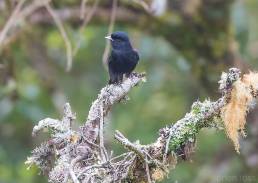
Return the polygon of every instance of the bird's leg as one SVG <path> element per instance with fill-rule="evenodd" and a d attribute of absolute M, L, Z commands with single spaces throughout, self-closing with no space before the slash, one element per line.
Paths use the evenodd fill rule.
<path fill-rule="evenodd" d="M 120 85 L 123 81 L 123 74 L 119 73 L 121 74 L 118 74 L 118 82 Z"/>
<path fill-rule="evenodd" d="M 125 74 L 126 78 L 129 78 L 131 74 L 131 72 L 129 72 Z"/>
<path fill-rule="evenodd" d="M 129 75 L 132 76 L 136 76 L 137 78 L 138 74 L 137 72 L 133 72 Z M 145 74 L 144 73 L 144 75 L 145 75 Z"/>
<path fill-rule="evenodd" d="M 123 75 L 124 74 L 120 73 L 116 75 L 117 77 L 116 76 L 117 81 L 113 84 L 117 84 L 123 91 L 124 93 L 125 91 L 122 84 L 123 80 Z M 125 101 L 129 98 L 126 96 L 125 96 L 119 100 L 120 101 L 118 102 Z"/>
<path fill-rule="evenodd" d="M 117 83 L 116 82 L 116 80 L 114 78 L 110 78 L 108 82 L 109 85 Z"/>
<path fill-rule="evenodd" d="M 119 80 L 119 74 L 115 73 L 111 71 L 109 73 L 110 78 L 109 81 L 108 85 L 109 84 L 117 84 Z"/>

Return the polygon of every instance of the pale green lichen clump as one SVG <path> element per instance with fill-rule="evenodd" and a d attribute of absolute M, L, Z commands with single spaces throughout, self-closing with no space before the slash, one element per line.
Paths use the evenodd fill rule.
<path fill-rule="evenodd" d="M 228 73 L 222 73 L 221 79 L 218 84 L 220 84 L 219 89 L 222 94 L 221 98 L 215 102 L 213 102 L 207 99 L 203 102 L 197 101 L 193 103 L 190 113 L 187 113 L 184 118 L 183 118 L 173 125 L 169 127 L 170 133 L 171 138 L 169 144 L 169 148 L 170 152 L 174 151 L 175 152 L 181 147 L 188 142 L 195 142 L 195 136 L 201 128 L 206 127 L 219 127 L 221 124 L 220 110 L 226 103 L 228 96 L 231 92 L 232 85 L 235 81 L 239 79 L 240 75 L 239 69 L 231 68 Z"/>
<path fill-rule="evenodd" d="M 194 142 L 195 140 L 195 135 L 197 134 L 201 127 L 206 126 L 208 123 L 206 121 L 211 109 L 215 108 L 214 107 L 214 103 L 209 100 L 205 100 L 204 102 L 197 101 L 192 105 L 191 112 L 186 114 L 184 118 L 177 122 L 171 129 L 171 135 L 172 137 L 170 141 L 170 150 L 173 151 L 177 150 L 184 142 Z"/>

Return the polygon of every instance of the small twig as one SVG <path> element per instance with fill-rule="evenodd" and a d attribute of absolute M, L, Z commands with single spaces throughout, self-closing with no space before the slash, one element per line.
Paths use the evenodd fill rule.
<path fill-rule="evenodd" d="M 133 155 L 136 153 L 130 152 L 130 153 L 126 153 L 128 154 L 124 157 L 124 159 L 118 162 L 117 161 L 118 166 L 122 166 L 126 163 L 125 162 L 129 161 L 127 159 Z M 135 156 L 133 156 L 133 157 L 134 157 Z"/>
<path fill-rule="evenodd" d="M 167 158 L 167 156 L 169 145 L 169 144 L 171 137 L 171 130 L 169 130 L 169 134 L 167 135 L 169 135 L 166 141 L 165 150 L 164 154 L 163 155 L 163 163 L 164 165 Z"/>
<path fill-rule="evenodd" d="M 115 157 L 111 159 L 110 158 L 110 162 L 111 162 L 122 157 L 126 156 L 126 159 L 128 155 L 132 155 L 134 153 L 132 152 L 127 152 L 125 153 L 124 153 Z"/>
<path fill-rule="evenodd" d="M 111 151 L 108 159 L 111 160 L 112 157 L 114 152 L 113 151 L 112 149 Z"/>
<path fill-rule="evenodd" d="M 67 129 L 71 129 L 72 124 L 73 120 L 77 119 L 76 118 L 75 114 L 72 113 L 71 107 L 69 103 L 66 103 L 64 106 L 64 115 L 62 121 L 64 125 L 65 125 Z"/>
<path fill-rule="evenodd" d="M 101 117 L 99 118 L 101 118 L 99 126 L 99 139 L 100 143 L 99 141 L 101 155 L 102 159 L 103 162 L 104 160 L 104 162 L 108 160 L 107 153 L 107 152 L 104 145 L 104 126 L 103 128 L 104 124 L 104 120 L 103 105 L 103 101 L 101 106 L 100 104 L 100 113 Z"/>
<path fill-rule="evenodd" d="M 95 183 L 94 178 L 93 180 L 91 179 L 95 177 L 94 176 L 98 175 L 95 173 L 96 174 L 92 174 L 84 181 L 87 183 Z"/>
<path fill-rule="evenodd" d="M 108 30 L 108 35 L 109 35 L 113 32 L 116 15 L 117 7 L 117 0 L 113 0 L 112 7 L 112 11 L 111 15 L 110 22 Z M 110 48 L 110 41 L 108 40 L 106 40 L 106 44 L 102 58 L 102 61 L 105 68 L 106 68 L 107 64 L 108 55 Z"/>
<path fill-rule="evenodd" d="M 80 183 L 75 174 L 73 170 L 72 169 L 71 167 L 69 170 L 69 171 L 71 178 L 73 181 L 73 183 Z"/>
<path fill-rule="evenodd" d="M 83 19 L 85 15 L 86 4 L 88 0 L 83 0 L 81 1 L 80 14 L 80 18 Z"/>
<path fill-rule="evenodd" d="M 103 164 L 99 164 L 101 165 L 96 165 L 88 166 L 81 171 L 78 175 L 77 178 L 78 178 L 83 175 L 83 174 L 91 169 L 96 168 L 103 168 Z"/>
<path fill-rule="evenodd" d="M 139 146 L 132 143 L 127 139 L 124 137 L 122 133 L 117 130 L 115 132 L 115 139 L 119 141 L 119 142 L 123 144 L 124 147 L 136 153 L 141 159 L 145 160 L 146 155 Z"/>
<path fill-rule="evenodd" d="M 92 8 L 91 7 L 91 11 L 89 11 L 87 15 L 83 21 L 83 22 L 79 29 L 79 38 L 82 36 L 83 32 L 84 29 L 91 19 L 96 11 L 100 0 L 95 0 L 95 1 Z M 81 45 L 81 40 L 80 38 L 74 48 L 73 51 L 72 55 L 75 56 L 77 53 Z"/>
<path fill-rule="evenodd" d="M 123 178 L 127 177 L 129 172 L 131 168 L 134 164 L 133 162 L 135 161 L 136 157 L 137 157 L 135 153 L 131 152 L 129 153 L 127 153 L 127 155 L 123 160 L 116 163 L 113 163 L 114 166 L 115 164 L 115 172 L 122 172 L 120 171 L 124 172 L 123 175 L 119 175 L 121 176 L 125 177 Z M 122 179 L 120 179 L 119 181 L 120 183 Z M 129 156 L 130 158 L 128 161 Z"/>
<path fill-rule="evenodd" d="M 91 142 L 87 139 L 85 138 L 83 138 L 85 142 L 89 144 L 90 145 L 91 145 L 96 148 L 100 148 L 98 147 L 100 146 Z M 84 137 L 84 136 L 83 135 L 83 137 Z"/>
<path fill-rule="evenodd" d="M 124 137 L 122 133 L 117 130 L 115 132 L 115 139 L 119 141 L 123 146 L 129 150 L 133 151 L 136 154 L 144 161 L 148 164 L 153 163 L 157 166 L 161 167 L 162 169 L 164 166 L 164 164 L 160 162 L 159 161 L 159 160 L 153 158 L 144 148 L 145 147 L 141 147 L 141 145 L 131 143 L 129 140 Z"/>
<path fill-rule="evenodd" d="M 79 156 L 75 158 L 71 161 L 71 163 L 70 167 L 73 169 L 76 164 L 77 163 L 82 160 L 86 158 L 88 156 L 84 155 L 86 156 Z"/>
<path fill-rule="evenodd" d="M 89 22 L 93 16 L 95 12 L 96 11 L 100 0 L 95 0 L 95 1 L 91 10 L 87 15 L 84 20 L 82 24 L 79 29 L 80 32 L 82 32 L 85 27 Z"/>
<path fill-rule="evenodd" d="M 19 12 L 19 19 L 24 19 L 33 13 L 33 12 L 41 7 L 45 6 L 45 4 L 50 3 L 51 0 L 34 0 L 34 1 L 24 8 Z"/>
<path fill-rule="evenodd" d="M 34 0 L 33 2 L 29 4 L 18 12 L 15 20 L 16 21 L 22 22 L 23 21 L 36 10 L 45 5 L 45 3 L 47 3 L 51 1 L 52 0 Z M 1 44 L 1 47 L 7 46 L 7 45 L 16 40 L 16 39 L 22 32 L 22 27 L 18 27 L 13 31 L 11 31 L 9 36 L 6 36 Z"/>
<path fill-rule="evenodd" d="M 138 4 L 143 7 L 143 8 L 146 12 L 150 12 L 151 11 L 150 7 L 145 1 L 141 0 L 133 0 L 133 3 L 134 1 L 137 5 Z"/>
<path fill-rule="evenodd" d="M 0 49 L 2 44 L 2 43 L 4 40 L 8 32 L 15 23 L 17 20 L 17 16 L 19 13 L 22 7 L 26 0 L 20 0 L 14 10 L 12 14 L 8 20 L 4 27 L 0 33 Z"/>
<path fill-rule="evenodd" d="M 147 177 L 148 183 L 152 183 L 150 175 L 150 172 L 149 167 L 147 161 L 145 161 L 145 168 Z"/>
<path fill-rule="evenodd" d="M 49 3 L 46 3 L 45 6 L 47 10 L 52 17 L 60 32 L 63 39 L 65 43 L 66 48 L 67 62 L 66 71 L 70 71 L 72 66 L 72 46 L 67 34 L 63 25 L 61 21 L 52 8 Z"/>
<path fill-rule="evenodd" d="M 80 183 L 75 174 L 73 170 L 76 163 L 86 158 L 86 156 L 79 156 L 77 157 L 71 161 L 70 167 L 69 168 L 69 172 L 72 179 L 74 183 Z"/>

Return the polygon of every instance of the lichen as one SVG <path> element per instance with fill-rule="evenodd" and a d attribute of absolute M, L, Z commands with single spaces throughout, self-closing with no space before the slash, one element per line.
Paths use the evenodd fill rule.
<path fill-rule="evenodd" d="M 227 136 L 231 139 L 235 147 L 235 149 L 239 154 L 239 147 L 240 149 L 239 140 L 240 134 L 245 137 L 245 131 L 244 133 L 246 121 L 246 115 L 249 109 L 250 109 L 250 105 L 254 99 L 257 95 L 258 74 L 250 72 L 249 74 L 245 74 L 242 79 L 239 78 L 234 84 L 231 92 L 231 96 L 228 102 L 221 110 L 221 116 L 223 120 Z"/>
<path fill-rule="evenodd" d="M 214 107 L 214 103 L 209 100 L 205 100 L 204 102 L 197 101 L 193 103 L 191 110 L 191 112 L 186 114 L 184 118 L 179 121 L 173 126 L 172 127 L 172 137 L 170 141 L 170 150 L 173 151 L 177 150 L 183 143 L 188 141 L 193 142 L 195 141 L 195 136 L 199 131 L 201 127 L 205 126 L 204 122 L 205 123 L 207 123 L 206 119 L 209 113 Z M 212 120 L 213 119 L 209 120 L 212 121 Z"/>

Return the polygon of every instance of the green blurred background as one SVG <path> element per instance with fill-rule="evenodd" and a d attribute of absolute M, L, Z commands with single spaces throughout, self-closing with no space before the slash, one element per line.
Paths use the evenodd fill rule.
<path fill-rule="evenodd" d="M 195 0 L 173 1 L 166 4 L 167 8 L 160 16 L 155 15 L 149 17 L 139 5 L 128 1 L 120 1 L 118 8 L 124 8 L 136 13 L 137 22 L 126 21 L 119 17 L 115 25 L 115 30 L 127 31 L 132 40 L 134 47 L 138 49 L 141 58 L 136 70 L 147 73 L 147 82 L 133 89 L 129 94 L 130 100 L 125 103 L 118 104 L 113 108 L 106 125 L 105 133 L 109 150 L 114 149 L 116 155 L 124 151 L 113 139 L 114 130 L 118 129 L 132 141 L 139 139 L 142 144 L 152 143 L 157 137 L 158 129 L 175 122 L 182 117 L 190 108 L 193 101 L 209 97 L 214 100 L 219 96 L 217 85 L 221 72 L 231 66 L 235 65 L 240 67 L 244 70 L 258 70 L 258 0 L 238 0 L 225 2 L 218 0 L 200 0 L 202 10 L 209 11 L 216 21 L 209 24 L 210 20 L 203 18 L 204 14 L 184 14 L 183 3 L 190 3 Z M 31 150 L 47 137 L 43 136 L 31 138 L 32 127 L 40 120 L 47 117 L 58 118 L 62 117 L 62 108 L 65 102 L 69 102 L 77 116 L 76 128 L 85 121 L 91 104 L 97 96 L 100 89 L 105 86 L 108 80 L 108 75 L 102 63 L 102 56 L 106 43 L 104 38 L 108 31 L 109 22 L 108 18 L 101 21 L 93 16 L 92 20 L 83 30 L 81 36 L 78 32 L 80 21 L 64 20 L 64 26 L 74 47 L 80 38 L 82 44 L 74 58 L 73 66 L 71 72 L 65 72 L 66 58 L 65 45 L 56 26 L 52 23 L 31 23 L 29 18 L 16 27 L 18 36 L 0 50 L 0 183 L 42 183 L 47 182 L 46 176 L 38 175 L 39 170 L 34 167 L 28 172 L 24 163 Z M 197 138 L 197 148 L 191 162 L 182 162 L 169 174 L 169 178 L 163 182 L 191 183 L 230 182 L 258 182 L 258 117 L 257 109 L 248 116 L 247 132 L 248 137 L 241 140 L 241 155 L 236 153 L 232 144 L 222 131 L 208 130 L 202 130 Z M 15 1 L 7 0 L 0 0 L 0 28 L 2 29 L 15 6 Z M 80 1 L 65 0 L 53 2 L 53 7 L 58 9 L 76 6 L 80 6 Z M 219 53 L 229 51 L 225 48 L 233 44 L 233 63 L 231 58 L 229 62 L 225 61 Z M 111 10 L 112 0 L 99 3 L 100 8 Z M 207 47 L 213 47 L 211 54 Z M 91 7 L 92 1 L 87 5 Z M 27 5 L 32 2 L 28 0 Z M 117 17 L 122 13 L 118 12 Z"/>

